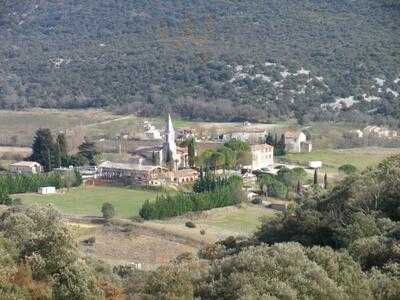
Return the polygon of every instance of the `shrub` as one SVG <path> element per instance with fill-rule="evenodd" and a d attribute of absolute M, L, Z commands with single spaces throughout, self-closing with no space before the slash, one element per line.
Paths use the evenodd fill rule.
<path fill-rule="evenodd" d="M 337 169 L 341 172 L 347 175 L 349 175 L 353 174 L 357 172 L 357 168 L 353 165 L 349 164 L 346 164 L 341 166 Z"/>
<path fill-rule="evenodd" d="M 115 210 L 114 206 L 110 203 L 109 202 L 105 202 L 102 207 L 101 211 L 102 211 L 103 218 L 108 219 L 106 220 L 113 218 L 115 215 Z"/>
<path fill-rule="evenodd" d="M 201 235 L 205 235 L 206 233 L 207 232 L 203 229 L 201 229 L 200 232 Z"/>
<path fill-rule="evenodd" d="M 192 221 L 189 221 L 185 223 L 185 226 L 189 228 L 196 228 L 195 222 L 194 224 Z"/>
<path fill-rule="evenodd" d="M 252 199 L 251 202 L 253 204 L 257 205 L 262 204 L 263 198 L 261 197 L 256 197 Z"/>

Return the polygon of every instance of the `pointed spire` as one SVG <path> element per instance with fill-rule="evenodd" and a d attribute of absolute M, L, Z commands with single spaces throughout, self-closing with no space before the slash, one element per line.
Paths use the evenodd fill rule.
<path fill-rule="evenodd" d="M 169 132 L 173 132 L 174 130 L 171 117 L 169 113 L 168 115 L 168 119 L 166 127 L 166 131 L 167 133 Z"/>

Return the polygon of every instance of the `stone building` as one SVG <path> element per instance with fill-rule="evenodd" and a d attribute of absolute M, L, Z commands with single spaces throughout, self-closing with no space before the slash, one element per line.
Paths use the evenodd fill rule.
<path fill-rule="evenodd" d="M 251 145 L 251 154 L 252 158 L 251 169 L 254 170 L 259 170 L 262 168 L 273 166 L 274 162 L 274 147 L 270 145 L 266 144 L 259 144 L 255 145 Z"/>
<path fill-rule="evenodd" d="M 306 136 L 302 131 L 290 129 L 291 130 L 287 130 L 284 134 L 285 138 L 286 151 L 289 152 L 293 152 L 297 153 L 304 152 L 311 152 L 312 150 L 312 143 L 308 141 Z"/>
<path fill-rule="evenodd" d="M 29 161 L 22 161 L 20 162 L 10 164 L 10 172 L 14 174 L 37 174 L 43 172 L 43 169 L 40 163 Z"/>

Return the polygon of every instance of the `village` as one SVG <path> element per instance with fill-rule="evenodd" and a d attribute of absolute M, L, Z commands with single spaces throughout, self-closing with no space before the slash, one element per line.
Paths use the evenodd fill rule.
<path fill-rule="evenodd" d="M 87 125 L 64 127 L 63 116 L 72 112 L 52 112 L 60 117 L 50 131 L 42 125 L 30 129 L 31 136 L 24 141 L 19 138 L 22 147 L 12 147 L 15 138 L 3 138 L 2 167 L 0 181 L 2 203 L 26 206 L 51 205 L 60 210 L 67 222 L 76 232 L 81 250 L 113 264 L 131 264 L 150 271 L 184 252 L 196 253 L 204 245 L 229 237 L 252 234 L 261 224 L 261 219 L 273 217 L 283 211 L 290 211 L 297 205 L 296 200 L 304 194 L 329 190 L 346 175 L 365 164 L 372 164 L 394 153 L 394 149 L 357 148 L 345 150 L 325 148 L 326 141 L 331 142 L 336 135 L 324 130 L 324 125 L 315 126 L 319 131 L 294 124 L 210 123 L 184 122 L 168 114 L 160 118 L 138 118 L 134 116 L 115 116 L 96 111 L 83 112 L 75 111 Z M 342 128 L 342 143 L 367 143 L 374 139 L 395 143 L 397 138 L 394 132 L 386 133 L 384 128 L 367 128 L 361 130 Z M 37 114 L 42 123 L 42 112 L 24 112 L 15 115 Z M 52 141 L 50 146 L 42 147 L 44 141 Z M 354 160 L 362 154 L 363 160 Z M 216 186 L 216 190 L 210 189 L 206 186 Z M 163 245 L 164 251 L 156 251 Z M 7 133 L 12 137 L 12 129 Z"/>
<path fill-rule="evenodd" d="M 129 148 L 129 161 L 101 161 L 98 165 L 77 167 L 83 176 L 84 183 L 88 185 L 104 184 L 127 185 L 146 187 L 177 186 L 192 183 L 196 180 L 206 164 L 217 174 L 237 174 L 247 181 L 254 180 L 251 190 L 246 184 L 249 199 L 254 195 L 256 174 L 262 173 L 276 175 L 280 168 L 285 167 L 292 169 L 299 166 L 282 164 L 275 161 L 276 152 L 273 145 L 274 141 L 270 133 L 247 122 L 242 125 L 239 131 L 219 133 L 217 137 L 212 135 L 206 136 L 201 136 L 194 130 L 190 128 L 175 130 L 170 114 L 166 119 L 164 130 L 154 126 L 148 121 L 144 121 L 143 138 L 136 138 L 134 142 L 139 146 Z M 209 158 L 208 162 L 202 161 L 198 167 L 194 160 L 211 149 L 216 149 L 230 141 L 239 141 L 249 145 L 249 157 L 237 165 L 228 170 Z M 291 153 L 308 153 L 312 151 L 312 143 L 301 130 L 289 129 L 279 134 L 284 152 Z M 37 161 L 20 161 L 9 164 L 9 173 L 14 174 L 36 174 L 44 172 L 44 167 Z M 322 167 L 322 161 L 310 161 L 308 165 L 308 171 L 313 173 Z M 57 193 L 55 187 L 40 187 L 39 194 Z M 75 166 L 54 168 L 55 172 L 69 171 Z M 190 140 L 194 144 L 193 154 L 185 143 Z M 122 141 L 118 146 L 118 151 L 122 152 Z M 128 135 L 122 138 L 129 141 Z M 267 141 L 269 133 L 271 140 Z M 278 135 L 274 133 L 276 141 Z"/>

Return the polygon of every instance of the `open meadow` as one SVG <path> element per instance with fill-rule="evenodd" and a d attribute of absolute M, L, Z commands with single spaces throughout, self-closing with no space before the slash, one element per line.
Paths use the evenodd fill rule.
<path fill-rule="evenodd" d="M 400 154 L 400 148 L 368 147 L 362 147 L 364 148 L 342 149 L 331 149 L 317 150 L 310 153 L 291 153 L 286 155 L 282 160 L 291 163 L 298 163 L 303 165 L 307 165 L 309 161 L 323 161 L 323 166 L 322 170 L 331 173 L 337 173 L 339 167 L 345 164 L 351 164 L 355 166 L 360 170 L 362 170 L 368 167 L 377 165 L 380 162 L 386 158 L 396 154 Z"/>
<path fill-rule="evenodd" d="M 79 188 L 72 189 L 68 192 L 51 195 L 27 194 L 13 195 L 13 198 L 20 198 L 24 204 L 34 205 L 35 204 L 45 205 L 50 203 L 56 206 L 62 213 L 72 215 L 80 215 L 101 216 L 101 207 L 104 202 L 108 202 L 112 203 L 116 211 L 116 217 L 121 218 L 129 218 L 137 215 L 143 203 L 147 200 L 152 200 L 156 198 L 158 192 L 138 190 L 116 187 L 81 187 Z"/>

